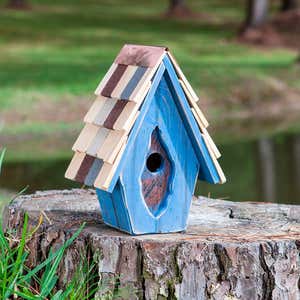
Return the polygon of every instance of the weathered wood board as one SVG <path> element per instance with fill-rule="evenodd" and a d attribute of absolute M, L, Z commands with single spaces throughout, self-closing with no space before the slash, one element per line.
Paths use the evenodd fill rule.
<path fill-rule="evenodd" d="M 130 236 L 108 227 L 102 223 L 96 194 L 91 190 L 47 191 L 17 198 L 5 209 L 3 226 L 8 230 L 22 228 L 24 212 L 29 214 L 31 227 L 37 225 L 40 214 L 45 220 L 27 246 L 32 250 L 28 262 L 33 265 L 45 256 L 51 246 L 56 247 L 75 231 L 83 221 L 87 226 L 73 246 L 67 250 L 63 263 L 60 267 L 60 285 L 71 276 L 78 264 L 79 255 L 81 251 L 86 255 L 93 255 L 98 263 L 99 281 L 111 282 L 111 288 L 129 289 L 131 294 L 128 299 L 250 299 L 300 299 L 300 206 L 254 203 L 242 203 L 202 198 L 194 199 L 191 209 L 188 229 L 184 233 L 137 236 Z"/>

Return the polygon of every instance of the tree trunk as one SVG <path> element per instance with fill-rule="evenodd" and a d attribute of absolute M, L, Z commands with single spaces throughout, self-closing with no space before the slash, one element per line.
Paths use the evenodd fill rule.
<path fill-rule="evenodd" d="M 115 292 L 126 293 L 121 299 L 178 299 L 182 300 L 215 299 L 242 299 L 246 300 L 271 299 L 300 299 L 299 283 L 300 273 L 300 206 L 254 203 L 242 203 L 210 199 L 202 197 L 194 199 L 191 209 L 188 228 L 184 233 L 131 236 L 108 227 L 102 222 L 97 199 L 93 191 L 74 190 L 70 191 L 49 191 L 18 197 L 5 209 L 3 224 L 6 230 L 19 235 L 24 219 L 24 212 L 28 212 L 30 228 L 36 228 L 40 215 L 44 216 L 44 220 L 27 245 L 30 251 L 28 264 L 33 266 L 43 259 L 49 251 L 50 247 L 57 247 L 78 228 L 83 221 L 87 224 L 80 236 L 66 252 L 60 267 L 58 287 L 63 287 L 75 272 L 81 252 L 85 257 L 93 257 L 98 266 L 94 271 L 100 285 L 106 281 L 106 289 L 99 289 L 98 296 L 102 296 L 110 290 Z"/>
<path fill-rule="evenodd" d="M 272 140 L 267 138 L 262 138 L 257 141 L 257 145 L 258 177 L 257 175 L 258 183 L 262 196 L 262 201 L 269 202 L 276 202 L 277 197 L 276 194 L 276 176 L 275 178 L 276 170 L 276 162 L 275 157 L 274 144 Z"/>
<path fill-rule="evenodd" d="M 298 0 L 282 0 L 282 4 L 281 9 L 283 11 L 288 11 L 293 10 L 299 8 L 300 4 L 299 3 L 300 1 Z"/>
<path fill-rule="evenodd" d="M 20 9 L 24 9 L 29 7 L 27 1 L 25 0 L 9 0 L 7 5 L 9 8 Z"/>
<path fill-rule="evenodd" d="M 166 13 L 166 16 L 168 16 L 183 17 L 191 15 L 192 13 L 188 8 L 185 0 L 169 0 L 169 7 Z"/>
<path fill-rule="evenodd" d="M 186 6 L 185 1 L 186 0 L 170 0 L 169 10 L 170 9 L 174 9 L 181 8 Z"/>
<path fill-rule="evenodd" d="M 247 16 L 245 26 L 247 28 L 256 28 L 261 26 L 265 24 L 267 20 L 269 5 L 269 1 L 267 0 L 247 0 Z"/>

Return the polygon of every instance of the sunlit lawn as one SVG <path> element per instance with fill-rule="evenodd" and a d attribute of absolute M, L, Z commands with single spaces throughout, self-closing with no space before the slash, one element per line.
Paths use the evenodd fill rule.
<path fill-rule="evenodd" d="M 223 1 L 219 0 L 203 1 L 188 1 L 189 6 L 196 12 L 203 13 L 205 17 L 191 20 L 170 20 L 163 17 L 163 13 L 166 9 L 167 1 L 113 0 L 100 1 L 92 0 L 69 0 L 49 1 L 30 1 L 33 9 L 25 11 L 0 10 L 0 106 L 2 112 L 12 111 L 28 113 L 29 117 L 16 124 L 2 124 L 2 133 L 8 135 L 23 135 L 27 133 L 66 132 L 72 128 L 78 130 L 80 120 L 74 124 L 53 123 L 44 121 L 32 121 L 29 114 L 33 106 L 41 102 L 56 103 L 58 111 L 64 106 L 79 99 L 91 100 L 93 91 L 124 43 L 167 45 L 174 53 L 194 87 L 201 94 L 220 101 L 228 96 L 233 88 L 239 85 L 240 81 L 252 78 L 278 77 L 287 81 L 295 86 L 299 86 L 300 71 L 294 66 L 295 52 L 281 49 L 273 50 L 261 50 L 239 44 L 234 40 L 244 14 L 244 2 L 237 0 Z M 286 79 L 286 72 L 293 75 Z M 8 159 L 13 151 L 9 151 Z M 5 5 L 3 0 L 0 4 Z"/>
<path fill-rule="evenodd" d="M 243 3 L 239 1 L 191 1 L 190 5 L 196 11 L 203 12 L 209 16 L 202 19 L 177 21 L 164 19 L 162 15 L 167 3 L 159 1 L 121 1 L 68 1 L 32 1 L 32 10 L 21 12 L 1 10 L 0 17 L 0 78 L 1 86 L 0 101 L 1 109 L 23 108 L 36 101 L 47 96 L 50 101 L 59 101 L 63 95 L 90 95 L 109 66 L 122 45 L 127 42 L 144 44 L 165 45 L 169 46 L 178 58 L 191 81 L 198 90 L 221 93 L 230 86 L 236 84 L 241 77 L 262 76 L 273 74 L 291 66 L 295 55 L 291 52 L 282 50 L 262 51 L 236 44 L 233 39 L 243 16 Z"/>

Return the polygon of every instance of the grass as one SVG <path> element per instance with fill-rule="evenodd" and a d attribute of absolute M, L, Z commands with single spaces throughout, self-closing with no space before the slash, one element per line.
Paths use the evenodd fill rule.
<path fill-rule="evenodd" d="M 84 299 L 89 299 L 94 295 L 98 288 L 92 274 L 93 264 L 89 265 L 83 258 L 79 263 L 77 272 L 73 277 L 64 290 L 57 290 L 55 287 L 58 281 L 57 271 L 63 257 L 65 251 L 79 235 L 83 228 L 84 224 L 74 233 L 72 237 L 65 242 L 59 249 L 54 252 L 50 250 L 48 257 L 38 265 L 32 268 L 27 267 L 27 258 L 30 253 L 26 245 L 30 241 L 40 225 L 30 230 L 28 223 L 28 215 L 25 213 L 21 237 L 17 235 L 15 230 L 4 232 L 2 228 L 2 224 L 0 224 L 0 299 L 10 299 L 14 298 L 31 300 L 42 299 L 62 300 L 67 299 L 71 300 Z M 5 153 L 5 149 L 0 152 L 0 172 Z M 40 224 L 43 222 L 41 218 Z"/>
<path fill-rule="evenodd" d="M 31 240 L 32 236 L 37 228 L 30 231 L 28 227 L 28 215 L 25 216 L 20 240 L 12 232 L 4 233 L 0 226 L 0 260 L 1 264 L 0 271 L 0 299 L 22 299 L 33 300 L 40 299 L 65 300 L 90 299 L 94 295 L 98 288 L 94 282 L 91 270 L 94 266 L 89 266 L 85 263 L 79 262 L 78 271 L 64 289 L 57 290 L 55 287 L 58 281 L 58 277 L 57 272 L 59 265 L 62 261 L 65 250 L 73 243 L 83 229 L 84 224 L 55 252 L 51 251 L 46 259 L 34 268 L 29 268 L 26 263 L 29 252 L 27 248 L 27 243 Z"/>
<path fill-rule="evenodd" d="M 198 19 L 182 20 L 166 19 L 163 14 L 167 7 L 167 1 L 109 0 L 76 0 L 46 1 L 30 0 L 31 9 L 24 11 L 0 9 L 0 101 L 1 112 L 5 117 L 0 119 L 1 143 L 9 148 L 7 161 L 52 158 L 66 158 L 71 155 L 70 146 L 79 130 L 85 108 L 80 107 L 80 103 L 89 103 L 93 97 L 93 91 L 124 43 L 152 44 L 169 46 L 176 56 L 188 78 L 200 96 L 215 100 L 210 107 L 211 116 L 215 119 L 224 112 L 216 107 L 230 99 L 236 87 L 251 78 L 261 79 L 274 77 L 285 82 L 294 88 L 300 88 L 300 70 L 294 63 L 296 52 L 285 49 L 262 49 L 251 47 L 237 43 L 235 39 L 239 27 L 244 17 L 244 3 L 238 0 L 223 1 L 219 0 L 204 1 L 190 0 L 187 4 L 195 11 L 204 15 Z M 53 136 L 53 142 L 48 140 L 44 145 L 38 146 L 45 136 Z M 68 109 L 77 116 L 66 120 Z M 48 120 L 48 105 L 52 108 L 51 112 L 52 118 Z M 63 107 L 66 112 L 56 115 Z M 7 0 L 0 0 L 0 6 L 5 4 Z M 67 146 L 65 140 L 71 141 Z"/>
<path fill-rule="evenodd" d="M 295 55 L 292 51 L 284 50 L 265 51 L 247 47 L 236 43 L 234 39 L 244 13 L 244 5 L 241 1 L 233 0 L 224 2 L 219 0 L 207 1 L 190 1 L 189 5 L 195 10 L 212 16 L 207 19 L 177 21 L 163 18 L 162 14 L 166 8 L 166 2 L 163 6 L 160 1 L 117 0 L 111 1 L 78 0 L 74 1 L 51 1 L 31 1 L 32 9 L 28 11 L 1 10 L 0 15 L 0 80 L 1 84 L 0 105 L 3 110 L 18 109 L 30 110 L 32 105 L 44 98 L 58 104 L 64 96 L 86 96 L 91 94 L 109 66 L 122 45 L 127 42 L 145 44 L 168 45 L 176 55 L 194 86 L 213 96 L 221 98 L 230 86 L 237 85 L 241 77 L 279 75 L 288 68 L 292 68 Z"/>
<path fill-rule="evenodd" d="M 116 289 L 111 287 L 113 280 L 118 280 L 117 276 L 113 279 L 107 281 L 102 279 L 99 285 L 98 271 L 95 262 L 97 254 L 91 259 L 82 254 L 72 277 L 66 284 L 64 289 L 57 289 L 57 285 L 59 277 L 58 272 L 59 266 L 62 262 L 65 250 L 74 242 L 84 228 L 85 224 L 82 224 L 78 230 L 65 242 L 55 251 L 50 250 L 47 258 L 35 267 L 29 268 L 27 264 L 27 259 L 30 253 L 30 249 L 27 245 L 42 224 L 44 218 L 40 217 L 38 225 L 36 227 L 29 229 L 28 215 L 24 214 L 24 222 L 21 234 L 17 234 L 18 229 L 8 230 L 4 231 L 1 223 L 2 207 L 0 207 L 0 299 L 55 300 L 87 300 L 96 298 L 100 300 L 125 299 L 129 299 L 139 291 L 125 287 Z M 5 149 L 0 152 L 0 174 L 5 153 Z M 0 197 L 1 206 L 9 201 Z"/>
<path fill-rule="evenodd" d="M 94 279 L 93 270 L 95 267 L 94 263 L 91 263 L 84 257 L 79 261 L 77 270 L 72 279 L 66 286 L 64 290 L 57 290 L 56 285 L 58 281 L 58 277 L 57 272 L 65 251 L 74 241 L 80 234 L 85 224 L 84 224 L 62 245 L 54 252 L 50 250 L 48 257 L 38 265 L 31 269 L 26 266 L 27 258 L 30 253 L 27 247 L 27 243 L 31 240 L 39 225 L 35 228 L 29 231 L 28 220 L 28 216 L 26 213 L 20 239 L 13 230 L 4 233 L 1 222 L 0 223 L 0 299 L 21 299 L 34 300 L 41 299 L 64 300 L 91 299 L 95 294 L 98 289 L 98 285 Z M 5 149 L 0 152 L 0 175 L 5 153 Z M 0 198 L 0 204 L 8 202 Z M 1 221 L 2 209 L 0 208 L 0 220 Z"/>

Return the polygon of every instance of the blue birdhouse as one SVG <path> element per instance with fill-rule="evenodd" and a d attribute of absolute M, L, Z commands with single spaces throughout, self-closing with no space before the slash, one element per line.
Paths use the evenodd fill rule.
<path fill-rule="evenodd" d="M 178 232 L 186 229 L 189 210 L 197 178 L 214 184 L 226 182 L 225 177 L 217 160 L 221 155 L 207 131 L 208 123 L 197 104 L 198 98 L 169 50 L 164 47 L 125 45 L 120 52 L 95 91 L 96 99 L 84 118 L 85 125 L 72 149 L 75 153 L 65 175 L 68 178 L 96 188 L 104 222 L 110 226 L 134 235 L 140 234 Z"/>

